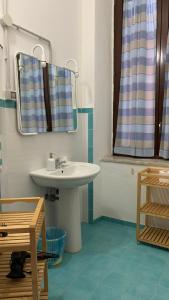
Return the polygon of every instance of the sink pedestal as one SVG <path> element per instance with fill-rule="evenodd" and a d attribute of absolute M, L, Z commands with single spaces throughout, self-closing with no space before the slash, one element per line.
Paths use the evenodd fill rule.
<path fill-rule="evenodd" d="M 79 192 L 79 188 L 73 188 L 69 189 L 60 189 L 59 192 L 59 201 L 56 202 L 56 225 L 60 228 L 64 229 L 67 233 L 66 245 L 65 250 L 67 252 L 75 253 L 80 251 L 82 246 L 81 237 L 81 222 L 80 205 Z"/>

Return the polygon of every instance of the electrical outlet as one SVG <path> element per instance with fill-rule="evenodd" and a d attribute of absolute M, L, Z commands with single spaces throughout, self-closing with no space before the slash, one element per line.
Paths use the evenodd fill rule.
<path fill-rule="evenodd" d="M 16 100 L 16 92 L 15 91 L 11 91 L 11 98 L 12 100 Z"/>
<path fill-rule="evenodd" d="M 14 100 L 16 100 L 16 92 L 14 91 L 8 91 L 6 90 L 4 94 L 5 94 L 5 99 Z"/>

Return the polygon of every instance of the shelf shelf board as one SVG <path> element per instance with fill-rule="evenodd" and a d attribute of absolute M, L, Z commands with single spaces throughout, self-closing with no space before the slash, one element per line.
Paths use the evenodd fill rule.
<path fill-rule="evenodd" d="M 18 251 L 23 251 L 21 250 L 29 251 L 30 249 L 30 236 L 29 232 L 22 233 L 18 232 L 19 233 L 8 233 L 8 237 L 0 237 L 0 252 L 9 251 L 13 251 L 11 250 Z M 32 219 L 34 215 L 34 213 L 25 213 L 19 212 L 21 213 L 0 213 L 0 223 L 4 223 L 8 226 L 13 226 L 14 228 L 21 225 L 27 226 L 29 231 L 29 227 L 32 221 Z M 37 222 L 36 229 L 36 239 L 37 241 L 40 233 L 44 218 L 44 212 L 40 212 Z"/>
<path fill-rule="evenodd" d="M 16 280 L 12 279 L 9 279 L 5 276 L 9 273 L 9 269 L 10 253 L 2 253 L 4 254 L 0 254 L 0 299 L 7 300 L 33 300 L 32 291 L 32 279 L 31 274 L 26 274 L 26 278 Z M 41 283 L 43 278 L 45 267 L 45 261 L 38 261 L 37 265 L 38 269 L 38 288 L 40 296 L 40 300 L 47 300 L 48 298 L 47 293 L 41 291 Z M 30 261 L 29 259 L 25 264 L 24 268 L 27 272 L 31 270 Z"/>
<path fill-rule="evenodd" d="M 169 230 L 165 229 L 158 228 L 145 226 L 143 230 L 141 232 L 138 239 L 139 241 L 147 243 L 158 246 L 165 248 L 169 248 Z"/>
<path fill-rule="evenodd" d="M 157 203 L 148 202 L 144 204 L 140 209 L 140 213 L 144 213 L 146 215 L 153 216 L 165 219 L 169 219 L 169 205 L 165 205 Z"/>
<path fill-rule="evenodd" d="M 169 179 L 161 178 L 157 176 L 151 176 L 153 177 L 149 176 L 151 177 L 147 177 L 141 180 L 141 184 L 144 185 L 153 187 L 162 188 L 169 189 Z"/>

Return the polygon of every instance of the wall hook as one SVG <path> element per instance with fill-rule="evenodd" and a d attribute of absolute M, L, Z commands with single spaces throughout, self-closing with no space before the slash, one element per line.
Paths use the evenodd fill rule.
<path fill-rule="evenodd" d="M 42 68 L 45 68 L 46 66 L 46 57 L 44 48 L 41 44 L 38 44 L 34 45 L 34 46 L 32 50 L 34 56 L 35 49 L 36 50 L 38 48 L 40 48 L 42 52 L 41 60 L 41 64 Z"/>
<path fill-rule="evenodd" d="M 79 76 L 78 64 L 76 59 L 68 59 L 65 63 L 65 67 L 68 68 L 68 65 L 71 63 L 73 63 L 75 67 L 73 71 L 74 71 L 75 78 L 78 78 Z"/>

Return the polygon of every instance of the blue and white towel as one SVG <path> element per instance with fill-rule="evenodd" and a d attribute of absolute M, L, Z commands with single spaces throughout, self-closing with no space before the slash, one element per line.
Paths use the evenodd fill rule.
<path fill-rule="evenodd" d="M 39 60 L 33 57 L 20 53 L 19 58 L 19 65 L 20 73 L 19 71 L 20 94 L 21 117 L 22 131 L 25 133 L 42 133 L 47 131 L 46 116 L 45 106 L 44 99 L 43 73 L 43 68 L 42 70 L 41 64 Z"/>
<path fill-rule="evenodd" d="M 70 131 L 74 129 L 73 126 L 73 114 L 72 91 L 72 73 L 69 69 L 59 67 L 51 64 L 49 64 L 48 67 L 49 79 L 50 101 L 51 106 L 52 124 L 52 131 L 57 132 L 61 132 Z"/>

